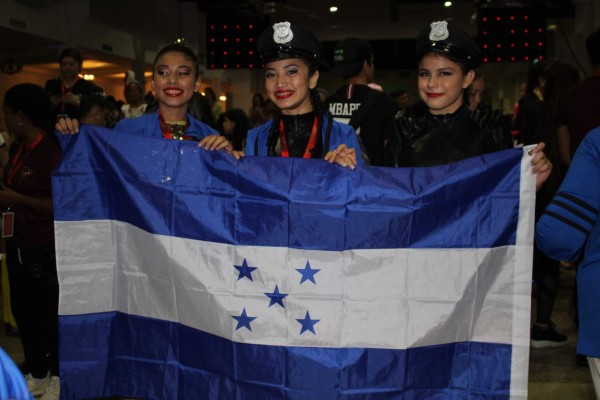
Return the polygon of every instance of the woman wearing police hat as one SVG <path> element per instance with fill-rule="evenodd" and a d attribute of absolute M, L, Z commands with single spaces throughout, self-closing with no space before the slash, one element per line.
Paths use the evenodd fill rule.
<path fill-rule="evenodd" d="M 512 147 L 512 142 L 509 132 L 501 121 L 501 110 L 471 110 L 464 102 L 463 92 L 472 82 L 475 76 L 475 70 L 481 62 L 481 53 L 478 45 L 470 36 L 451 22 L 439 21 L 426 26 L 417 36 L 418 76 L 418 94 L 428 108 L 428 112 L 415 118 L 397 117 L 395 123 L 398 132 L 388 146 L 387 153 L 391 159 L 387 162 L 398 167 L 443 165 L 470 157 L 501 150 Z M 544 144 L 540 142 L 532 152 L 532 162 L 538 188 L 549 176 L 552 166 L 543 153 Z"/>
<path fill-rule="evenodd" d="M 315 90 L 319 76 L 318 65 L 320 60 L 321 44 L 311 33 L 288 22 L 276 23 L 262 33 L 257 42 L 258 51 L 265 69 L 265 87 L 269 97 L 279 108 L 280 114 L 264 124 L 249 131 L 244 155 L 265 156 L 296 157 L 322 159 L 352 168 L 362 161 L 357 135 L 351 126 L 336 122 L 322 105 L 318 94 Z"/>

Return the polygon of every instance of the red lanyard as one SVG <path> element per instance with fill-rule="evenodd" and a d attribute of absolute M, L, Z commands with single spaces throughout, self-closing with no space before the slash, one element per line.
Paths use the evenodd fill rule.
<path fill-rule="evenodd" d="M 78 77 L 74 83 L 68 89 L 65 85 L 63 80 L 61 78 L 61 96 L 64 96 L 65 93 L 70 93 L 73 88 L 80 78 Z M 65 109 L 65 104 L 63 103 L 61 103 L 61 112 L 64 113 Z"/>
<path fill-rule="evenodd" d="M 316 144 L 317 136 L 318 118 L 315 114 L 315 117 L 309 140 L 306 148 L 303 155 L 303 158 L 307 159 L 312 157 L 312 151 Z M 287 139 L 285 135 L 284 128 L 283 117 L 280 121 L 280 131 L 281 153 L 281 157 L 289 158 L 289 149 Z"/>
<path fill-rule="evenodd" d="M 11 166 L 8 172 L 7 179 L 7 185 L 12 185 L 12 180 L 17 171 L 19 171 L 23 165 L 25 161 L 31 153 L 33 149 L 37 146 L 46 135 L 44 131 L 40 131 L 36 136 L 31 144 L 28 148 L 26 152 L 20 160 L 19 159 L 25 148 L 25 143 L 21 144 L 14 157 L 12 160 Z"/>
<path fill-rule="evenodd" d="M 166 123 L 159 109 L 158 114 L 159 122 L 162 134 L 163 137 L 168 139 L 189 140 L 191 139 L 191 136 L 186 135 L 182 133 L 181 135 L 173 135 L 172 129 L 170 125 Z M 183 130 L 184 132 L 189 126 L 189 121 L 186 120 L 185 126 Z"/>

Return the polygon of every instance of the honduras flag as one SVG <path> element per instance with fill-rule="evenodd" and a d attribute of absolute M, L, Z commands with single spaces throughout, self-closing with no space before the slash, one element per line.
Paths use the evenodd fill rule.
<path fill-rule="evenodd" d="M 358 168 L 354 171 L 316 160 L 247 157 L 238 162 L 225 152 L 206 152 L 194 143 L 141 137 L 84 127 L 79 135 L 64 138 L 65 157 L 53 177 L 57 252 L 60 287 L 60 367 L 63 399 L 79 399 L 118 396 L 152 399 L 319 399 L 526 399 L 527 393 L 534 184 L 527 153 L 519 149 L 490 154 L 441 167 L 408 169 Z"/>

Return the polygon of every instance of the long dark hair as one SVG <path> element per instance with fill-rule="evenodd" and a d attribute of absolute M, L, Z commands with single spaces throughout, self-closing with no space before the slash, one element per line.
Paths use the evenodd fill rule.
<path fill-rule="evenodd" d="M 235 123 L 234 131 L 231 140 L 234 150 L 243 150 L 244 148 L 247 133 L 250 128 L 250 121 L 246 113 L 242 109 L 236 108 L 228 110 L 222 115 L 229 120 Z"/>
<path fill-rule="evenodd" d="M 196 119 L 214 128 L 217 128 L 214 121 L 208 101 L 205 96 L 198 92 L 194 92 L 188 106 L 188 110 L 191 116 Z"/>

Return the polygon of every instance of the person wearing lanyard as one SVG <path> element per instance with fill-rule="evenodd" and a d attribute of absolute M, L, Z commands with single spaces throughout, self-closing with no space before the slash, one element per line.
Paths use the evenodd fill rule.
<path fill-rule="evenodd" d="M 0 203 L 3 208 L 2 234 L 6 239 L 7 268 L 10 285 L 11 308 L 19 329 L 25 357 L 26 380 L 33 396 L 43 395 L 43 400 L 58 399 L 60 386 L 58 363 L 58 287 L 54 243 L 54 230 L 51 173 L 61 159 L 61 149 L 56 141 L 48 137 L 44 129 L 51 115 L 51 105 L 48 93 L 38 85 L 26 83 L 14 86 L 7 91 L 4 97 L 3 110 L 8 130 L 16 138 L 10 149 L 8 164 L 4 171 L 4 179 L 0 195 Z"/>
<path fill-rule="evenodd" d="M 236 153 L 236 156 L 272 156 L 323 159 L 352 169 L 358 164 L 363 166 L 357 135 L 351 126 L 336 122 L 321 103 L 318 93 L 314 90 L 319 77 L 318 66 L 320 60 L 321 44 L 311 33 L 288 22 L 281 22 L 274 25 L 263 32 L 257 42 L 258 51 L 265 68 L 265 88 L 270 99 L 276 104 L 280 111 L 273 119 L 249 131 L 244 152 Z"/>
<path fill-rule="evenodd" d="M 67 116 L 71 118 L 79 118 L 79 109 L 81 96 L 86 95 L 103 95 L 103 89 L 92 82 L 81 78 L 80 76 L 83 60 L 81 53 L 77 49 L 67 48 L 60 53 L 59 59 L 60 77 L 55 79 L 48 80 L 45 85 L 45 89 L 50 95 L 53 108 L 52 120 L 56 121 L 59 116 Z"/>

